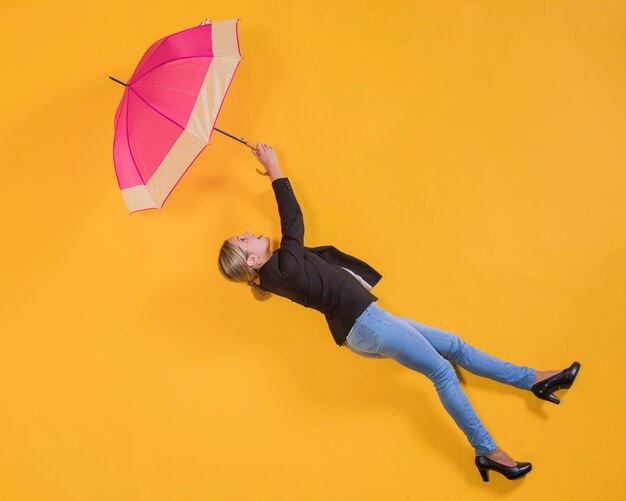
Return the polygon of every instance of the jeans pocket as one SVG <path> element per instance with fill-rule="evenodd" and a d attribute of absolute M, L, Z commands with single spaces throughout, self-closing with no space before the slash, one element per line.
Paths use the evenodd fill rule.
<path fill-rule="evenodd" d="M 346 340 L 346 344 L 354 351 L 365 356 L 364 353 L 376 357 L 378 356 L 379 342 L 378 337 L 375 331 L 357 321 L 354 326 L 352 331 Z"/>

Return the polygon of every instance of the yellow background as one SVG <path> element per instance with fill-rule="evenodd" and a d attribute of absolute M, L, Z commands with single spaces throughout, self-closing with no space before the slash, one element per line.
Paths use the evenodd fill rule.
<path fill-rule="evenodd" d="M 0 315 L 0 498 L 8 500 L 132 500 L 623 499 L 625 302 L 626 4 L 620 1 L 245 2 L 69 2 L 4 0 L 0 11 L 2 78 L 2 311 Z M 331 244 L 368 262 L 384 275 L 373 291 L 387 311 L 458 333 L 469 343 L 502 359 L 542 369 L 563 369 L 575 359 L 583 363 L 579 379 L 557 407 L 524 391 L 464 372 L 468 397 L 498 444 L 516 459 L 532 461 L 534 470 L 514 483 L 495 473 L 484 485 L 473 463 L 473 449 L 442 406 L 429 379 L 392 361 L 365 359 L 335 345 L 322 314 L 276 296 L 266 303 L 255 301 L 247 287 L 225 281 L 217 271 L 217 253 L 224 238 L 248 230 L 278 238 L 281 232 L 273 191 L 247 147 L 217 133 L 160 210 L 128 214 L 117 185 L 112 158 L 113 116 L 123 90 L 107 76 L 128 79 L 144 51 L 157 39 L 204 21 L 238 18 L 242 59 L 216 125 L 251 141 L 272 143 L 304 211 L 307 246 Z"/>

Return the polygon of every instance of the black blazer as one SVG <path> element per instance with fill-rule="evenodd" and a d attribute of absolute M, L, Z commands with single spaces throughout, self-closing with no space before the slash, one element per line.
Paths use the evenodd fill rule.
<path fill-rule="evenodd" d="M 336 344 L 342 345 L 359 315 L 374 301 L 379 298 L 369 291 L 383 276 L 364 261 L 341 251 L 332 245 L 313 247 L 304 246 L 304 226 L 302 213 L 288 178 L 276 178 L 272 183 L 277 202 L 281 223 L 281 231 L 282 235 L 280 248 L 274 251 L 270 259 L 259 268 L 260 285 L 262 289 L 287 298 L 304 306 L 316 309 L 324 314 Z"/>

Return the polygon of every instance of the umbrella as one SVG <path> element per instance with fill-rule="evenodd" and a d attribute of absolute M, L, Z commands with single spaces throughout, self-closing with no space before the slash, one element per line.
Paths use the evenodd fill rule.
<path fill-rule="evenodd" d="M 213 128 L 253 148 L 257 147 L 253 144 L 217 129 L 214 125 L 231 82 L 241 59 L 237 27 L 238 19 L 212 23 L 208 22 L 167 36 L 155 42 L 144 54 L 128 82 L 109 77 L 125 87 L 123 96 L 115 114 L 113 156 L 118 184 L 129 213 L 148 209 L 161 208 L 171 192 L 193 162 L 209 142 Z"/>

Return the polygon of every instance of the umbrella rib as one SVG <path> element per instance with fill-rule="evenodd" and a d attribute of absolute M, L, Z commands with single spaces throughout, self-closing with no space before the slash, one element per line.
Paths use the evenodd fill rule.
<path fill-rule="evenodd" d="M 175 121 L 157 109 L 149 103 L 131 87 L 129 86 L 128 88 L 147 105 L 159 114 L 173 123 L 179 127 L 184 130 L 186 128 Z"/>
<path fill-rule="evenodd" d="M 169 37 L 170 36 L 167 36 L 160 40 L 160 43 L 156 46 L 152 52 L 151 56 L 151 58 L 154 54 Z M 132 76 L 131 74 L 131 80 L 137 70 L 137 67 L 135 71 Z M 144 66 L 148 64 L 149 58 L 144 65 Z M 130 86 L 130 79 L 128 82 Z"/>
<path fill-rule="evenodd" d="M 212 58 L 215 56 L 201 56 L 198 55 L 194 56 L 188 56 L 176 58 L 169 60 L 163 62 L 152 68 L 133 82 L 132 84 L 134 84 L 158 68 L 168 63 L 175 61 L 192 58 Z"/>
<path fill-rule="evenodd" d="M 122 116 L 121 110 L 120 109 L 120 114 L 117 119 L 116 123 L 114 125 L 114 129 L 117 130 L 119 126 Z M 115 147 L 117 140 L 117 135 L 115 135 L 114 138 L 113 146 L 113 150 L 114 166 L 115 164 L 115 151 L 116 153 Z M 116 165 L 115 172 L 118 183 L 118 184 L 121 188 L 121 183 L 120 178 L 118 172 L 117 166 Z M 122 100 L 127 98 L 127 94 L 124 94 Z M 128 141 L 128 135 L 127 137 L 127 143 Z M 125 104 L 128 105 L 128 103 Z M 127 119 L 126 122 L 127 124 Z"/>
<path fill-rule="evenodd" d="M 146 183 L 139 169 L 132 150 L 129 135 L 128 121 L 130 102 L 130 98 L 127 102 L 126 119 L 126 135 L 128 147 L 129 152 L 137 173 L 145 186 Z"/>

